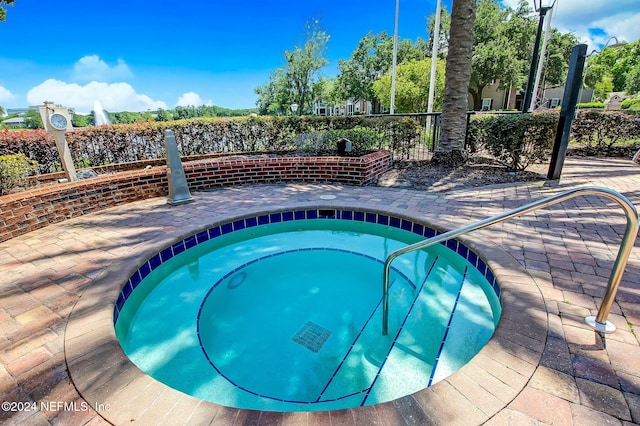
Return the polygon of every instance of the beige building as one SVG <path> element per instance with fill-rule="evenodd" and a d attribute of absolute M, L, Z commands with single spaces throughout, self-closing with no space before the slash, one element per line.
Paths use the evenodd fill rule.
<path fill-rule="evenodd" d="M 501 110 L 521 110 L 524 95 L 523 91 L 512 88 L 509 90 L 500 89 L 498 84 L 494 83 L 485 87 L 482 94 L 482 111 Z M 535 109 L 552 109 L 561 106 L 565 88 L 564 86 L 560 86 L 546 87 L 538 91 L 538 107 Z M 594 89 L 581 89 L 578 96 L 578 103 L 584 103 L 591 102 L 593 98 Z M 470 108 L 474 107 L 470 96 Z"/>

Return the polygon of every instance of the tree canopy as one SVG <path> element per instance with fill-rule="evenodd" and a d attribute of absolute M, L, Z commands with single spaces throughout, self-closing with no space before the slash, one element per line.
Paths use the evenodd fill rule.
<path fill-rule="evenodd" d="M 448 49 L 451 24 L 451 16 L 444 4 L 441 6 L 438 48 L 439 56 L 445 57 L 444 51 L 445 53 Z M 427 33 L 429 34 L 426 47 L 428 52 L 432 51 L 434 37 L 435 17 L 435 13 L 426 18 L 428 22 L 427 29 Z"/>
<path fill-rule="evenodd" d="M 588 57 L 587 62 L 585 78 L 585 83 L 588 87 L 595 88 L 599 93 L 603 98 L 606 94 L 602 88 L 605 87 L 610 89 L 615 92 L 625 92 L 631 95 L 640 92 L 640 40 L 631 43 L 619 44 L 604 48 L 599 52 L 595 53 Z"/>
<path fill-rule="evenodd" d="M 365 100 L 375 102 L 377 98 L 373 85 L 375 81 L 391 69 L 393 53 L 393 37 L 384 32 L 374 34 L 370 32 L 363 37 L 349 59 L 338 61 L 339 74 L 337 78 L 336 89 L 339 97 L 343 99 Z M 398 44 L 397 63 L 401 64 L 406 61 L 424 59 L 430 55 L 426 42 L 419 38 L 414 42 L 408 39 L 403 40 Z"/>
<path fill-rule="evenodd" d="M 0 0 L 0 22 L 5 22 L 6 20 L 6 8 L 5 6 L 9 5 L 13 5 L 14 2 L 15 4 L 15 0 Z"/>
<path fill-rule="evenodd" d="M 537 22 L 527 1 L 521 0 L 515 8 L 506 8 L 497 0 L 478 0 L 476 16 L 473 32 L 474 38 L 474 52 L 472 62 L 472 74 L 468 92 L 472 97 L 475 109 L 480 110 L 483 90 L 491 83 L 498 83 L 500 88 L 522 87 L 526 84 L 536 30 Z M 556 29 L 552 29 L 548 42 L 544 65 L 544 81 L 550 84 L 562 84 L 566 76 L 571 49 L 578 41 L 574 34 L 568 33 L 561 33 Z M 443 18 L 443 22 L 449 22 L 451 17 Z M 444 17 L 449 14 L 443 9 Z M 433 22 L 433 16 L 428 19 Z"/>
<path fill-rule="evenodd" d="M 406 61 L 397 66 L 396 77 L 395 108 L 397 113 L 403 113 L 422 112 L 427 110 L 429 93 L 431 61 L 430 59 L 418 60 L 415 59 Z M 389 71 L 373 83 L 374 93 L 385 107 L 389 108 L 391 95 L 391 72 Z M 436 67 L 435 96 L 434 108 L 439 111 L 442 107 L 444 92 L 445 61 L 438 58 Z"/>
<path fill-rule="evenodd" d="M 329 61 L 324 57 L 330 36 L 320 28 L 320 20 L 312 20 L 305 24 L 306 41 L 302 47 L 296 46 L 290 51 L 285 51 L 285 66 L 272 72 L 269 82 L 253 90 L 258 94 L 257 106 L 260 114 L 287 114 L 290 107 L 294 103 L 298 105 L 297 114 L 303 114 L 310 113 L 312 106 L 314 86 L 319 80 L 319 72 Z"/>

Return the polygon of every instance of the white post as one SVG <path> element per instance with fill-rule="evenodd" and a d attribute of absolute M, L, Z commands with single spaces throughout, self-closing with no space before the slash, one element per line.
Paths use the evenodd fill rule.
<path fill-rule="evenodd" d="M 551 19 L 553 12 L 553 8 L 551 8 L 545 17 L 546 21 L 545 32 L 541 49 L 537 71 L 534 85 L 532 98 L 529 107 L 529 112 L 533 112 L 536 107 L 538 96 L 538 90 L 544 62 L 545 58 L 546 47 L 549 36 L 550 30 Z"/>
<path fill-rule="evenodd" d="M 397 56 L 398 44 L 398 27 L 399 5 L 399 0 L 396 0 L 395 17 L 394 39 L 393 48 L 392 71 L 391 97 L 390 104 L 390 114 L 394 114 L 395 110 L 395 97 L 396 75 Z"/>
<path fill-rule="evenodd" d="M 436 12 L 433 38 L 431 70 L 429 87 L 428 106 L 427 112 L 429 113 L 433 112 L 433 108 L 435 89 L 436 70 L 438 49 L 439 41 L 440 21 L 441 7 L 440 0 L 437 0 L 436 7 Z"/>

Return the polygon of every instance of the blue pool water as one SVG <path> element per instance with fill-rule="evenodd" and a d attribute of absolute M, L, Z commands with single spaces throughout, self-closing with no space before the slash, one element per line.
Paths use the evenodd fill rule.
<path fill-rule="evenodd" d="M 487 282 L 487 266 L 465 247 L 458 246 L 457 253 L 442 245 L 402 256 L 392 264 L 388 336 L 381 335 L 382 262 L 392 251 L 425 237 L 396 227 L 359 221 L 326 219 L 297 220 L 259 225 L 258 220 L 207 232 L 207 239 L 196 236 L 150 260 L 126 285 L 117 304 L 116 334 L 126 354 L 143 371 L 169 386 L 199 398 L 232 407 L 280 411 L 314 411 L 346 408 L 385 402 L 421 390 L 451 374 L 471 359 L 493 335 L 501 310 L 495 283 Z"/>

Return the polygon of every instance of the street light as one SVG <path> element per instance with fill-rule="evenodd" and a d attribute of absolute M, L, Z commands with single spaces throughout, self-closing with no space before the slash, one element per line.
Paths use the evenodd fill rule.
<path fill-rule="evenodd" d="M 527 85 L 525 96 L 522 108 L 522 112 L 524 113 L 529 111 L 529 107 L 531 103 L 534 83 L 536 72 L 536 66 L 539 49 L 541 35 L 543 26 L 544 18 L 548 11 L 553 8 L 556 0 L 533 0 L 535 11 L 539 13 L 539 22 L 535 42 Z"/>
<path fill-rule="evenodd" d="M 290 106 L 290 108 L 293 114 L 295 115 L 298 109 L 299 105 L 296 103 L 292 103 Z"/>

